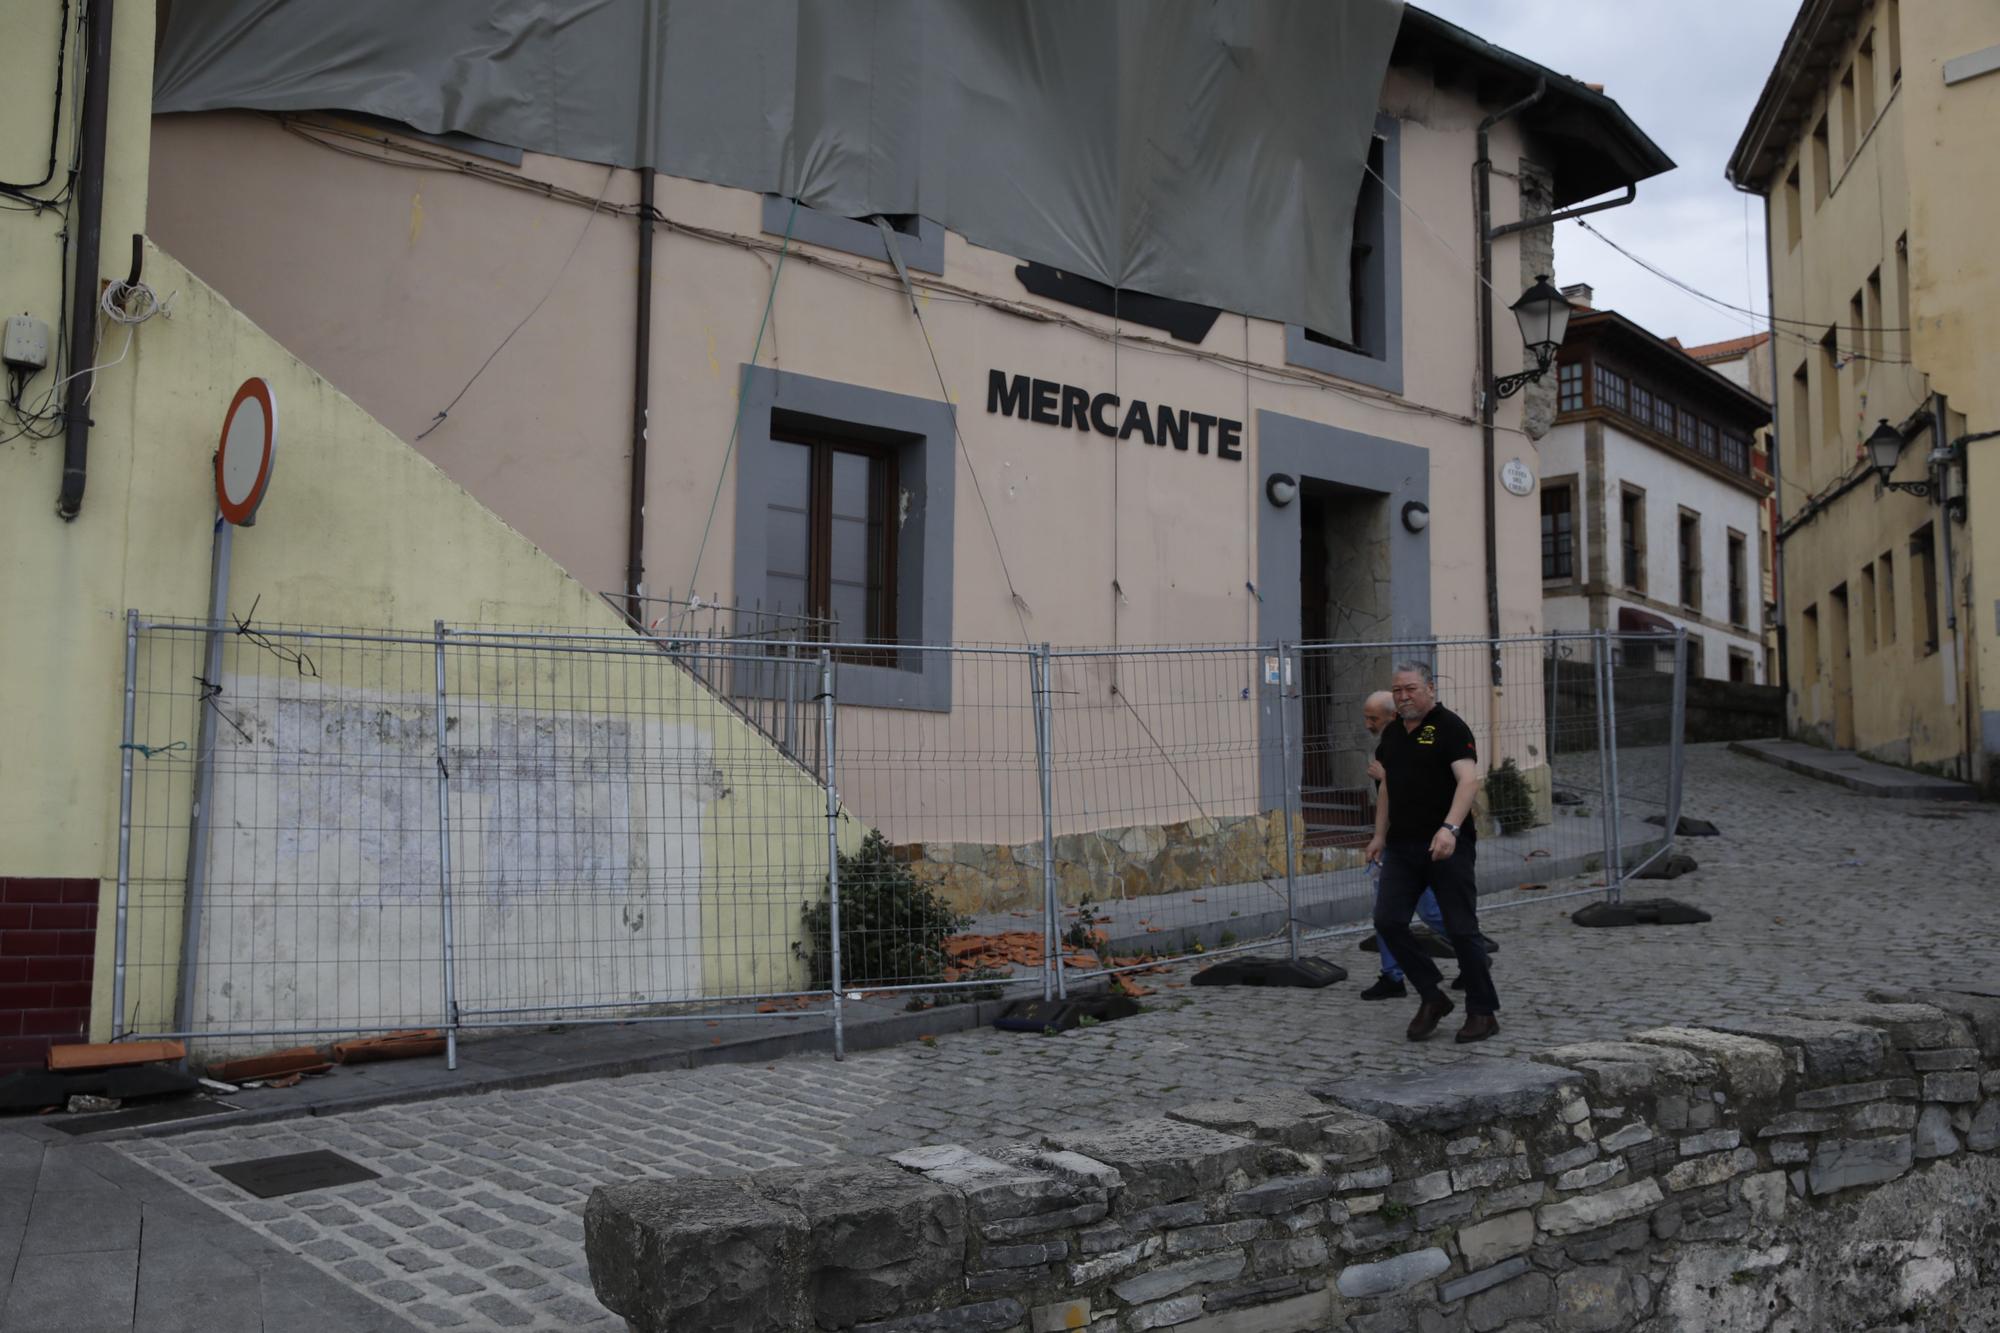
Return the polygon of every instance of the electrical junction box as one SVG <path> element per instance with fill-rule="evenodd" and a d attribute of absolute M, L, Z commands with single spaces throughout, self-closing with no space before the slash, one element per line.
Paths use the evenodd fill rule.
<path fill-rule="evenodd" d="M 39 371 L 48 365 L 48 327 L 43 321 L 23 315 L 6 318 L 4 329 L 4 338 L 0 338 L 0 359 L 7 367 L 19 371 Z"/>

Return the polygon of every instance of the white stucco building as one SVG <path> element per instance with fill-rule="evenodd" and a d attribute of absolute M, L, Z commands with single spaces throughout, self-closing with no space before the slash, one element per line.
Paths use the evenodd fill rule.
<path fill-rule="evenodd" d="M 1762 545 L 1757 536 L 1768 485 L 1753 465 L 1752 442 L 1770 417 L 1763 399 L 1613 311 L 1582 310 L 1575 316 L 1559 359 L 1557 424 L 1541 445 L 1542 578 L 1546 624 L 1551 631 L 1687 629 L 1691 675 L 1764 684 L 1772 679 L 1763 641 Z M 1628 642 L 1623 660 L 1640 666 L 1649 652 Z"/>

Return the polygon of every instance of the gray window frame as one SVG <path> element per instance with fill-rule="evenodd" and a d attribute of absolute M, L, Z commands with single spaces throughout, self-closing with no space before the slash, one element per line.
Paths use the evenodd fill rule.
<path fill-rule="evenodd" d="M 1363 270 L 1378 282 L 1379 328 L 1354 330 L 1353 341 L 1363 347 L 1381 347 L 1381 355 L 1352 352 L 1308 339 L 1304 325 L 1288 324 L 1285 331 L 1285 357 L 1288 364 L 1314 370 L 1396 394 L 1403 393 L 1403 300 L 1402 223 L 1400 203 L 1400 120 L 1386 113 L 1377 115 L 1374 134 L 1383 140 L 1383 203 L 1375 233 L 1359 238 L 1373 242 L 1373 250 Z"/>
<path fill-rule="evenodd" d="M 792 198 L 767 193 L 762 200 L 761 228 L 766 234 L 785 236 L 789 222 L 792 239 L 888 264 L 892 263 L 880 231 L 873 222 L 849 218 L 799 203 L 794 218 Z M 944 226 L 919 214 L 917 234 L 896 233 L 902 261 L 910 269 L 940 275 L 944 270 Z"/>
<path fill-rule="evenodd" d="M 899 488 L 909 496 L 908 511 L 898 526 L 896 643 L 912 645 L 952 643 L 955 479 L 955 409 L 947 403 L 756 366 L 742 367 L 743 406 L 736 461 L 736 520 L 734 590 L 738 605 L 755 605 L 763 599 L 767 575 L 766 516 L 774 418 L 784 418 L 797 427 L 825 430 L 896 447 Z M 946 652 L 896 651 L 896 666 L 837 662 L 836 691 L 842 704 L 943 712 L 952 708 L 951 665 Z"/>

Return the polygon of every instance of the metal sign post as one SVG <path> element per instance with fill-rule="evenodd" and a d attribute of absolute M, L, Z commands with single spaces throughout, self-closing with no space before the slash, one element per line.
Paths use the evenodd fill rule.
<path fill-rule="evenodd" d="M 179 979 L 173 1023 L 175 1033 L 190 1036 L 194 1030 L 196 977 L 199 959 L 214 779 L 214 748 L 217 740 L 216 715 L 221 711 L 223 642 L 222 625 L 226 622 L 234 528 L 251 525 L 269 485 L 276 431 L 276 409 L 267 383 L 254 377 L 240 386 L 226 414 L 214 463 L 218 515 L 215 520 L 203 669 L 199 678 L 198 714 Z"/>

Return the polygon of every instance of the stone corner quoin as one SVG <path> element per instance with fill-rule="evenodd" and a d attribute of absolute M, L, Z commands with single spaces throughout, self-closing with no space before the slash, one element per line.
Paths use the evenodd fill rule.
<path fill-rule="evenodd" d="M 1979 1237 L 2000 1222 L 2000 1000 L 1934 989 L 1712 1027 L 1669 1027 L 1558 1048 L 1528 1060 L 1474 1059 L 1419 1073 L 1211 1100 L 1148 1119 L 995 1148 L 930 1145 L 867 1163 L 716 1179 L 640 1180 L 596 1190 L 586 1210 L 586 1247 L 598 1298 L 640 1333 L 817 1328 L 875 1333 L 1006 1333 L 1053 1330 L 1273 1333 L 1325 1329 L 1495 1330 L 1518 1320 L 1568 1329 L 1763 1329 L 1780 1301 L 1819 1330 L 1897 1323 L 2000 1280 L 2000 1260 Z M 1863 1241 L 1892 1271 L 1861 1288 L 1850 1279 Z"/>

